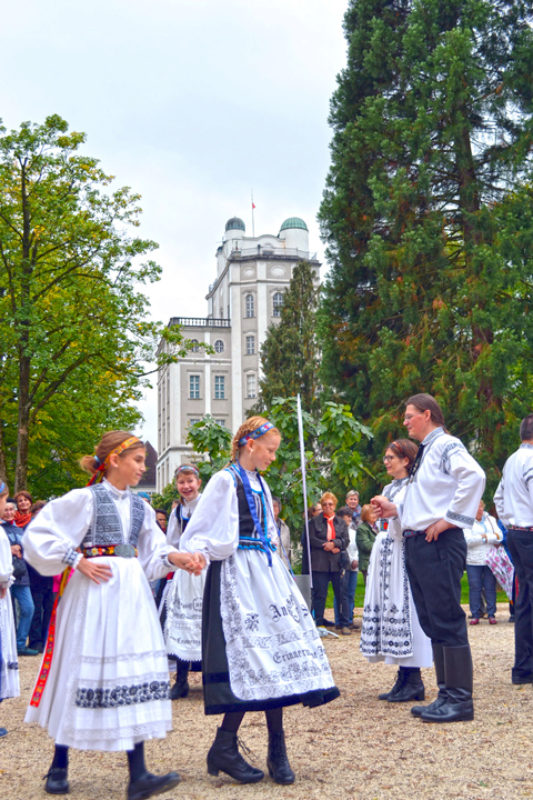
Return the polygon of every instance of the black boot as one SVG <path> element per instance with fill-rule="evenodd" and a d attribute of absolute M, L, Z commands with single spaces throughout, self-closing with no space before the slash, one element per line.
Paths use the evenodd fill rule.
<path fill-rule="evenodd" d="M 396 681 L 392 688 L 387 692 L 382 693 L 378 695 L 378 699 L 383 700 L 387 700 L 401 688 L 403 684 L 405 677 L 404 672 L 401 667 L 397 670 Z"/>
<path fill-rule="evenodd" d="M 391 692 L 388 698 L 388 702 L 405 702 L 414 700 L 423 701 L 425 698 L 425 691 L 420 672 L 420 668 L 414 667 L 401 667 L 400 669 L 404 674 L 404 678 L 402 686 L 395 693 Z"/>
<path fill-rule="evenodd" d="M 257 782 L 265 776 L 261 770 L 255 768 L 246 762 L 239 752 L 237 742 L 237 733 L 218 728 L 215 740 L 210 749 L 207 758 L 207 770 L 210 775 L 218 775 L 220 769 L 236 780 L 243 783 L 252 783 Z"/>
<path fill-rule="evenodd" d="M 473 673 L 471 653 L 469 645 L 457 647 L 444 647 L 445 689 L 446 700 L 435 709 L 427 709 L 420 715 L 422 720 L 426 722 L 448 722 L 473 720 L 474 715 L 472 695 L 473 683 Z"/>
<path fill-rule="evenodd" d="M 51 794 L 65 794 L 69 793 L 69 784 L 67 779 L 68 773 L 68 768 L 56 767 L 51 766 L 46 776 L 45 791 Z"/>
<path fill-rule="evenodd" d="M 273 733 L 269 732 L 269 745 L 268 749 L 267 766 L 271 777 L 277 784 L 291 784 L 295 781 L 295 776 L 290 766 L 288 759 L 286 750 L 284 733 Z"/>
<path fill-rule="evenodd" d="M 177 660 L 177 665 L 176 680 L 170 691 L 170 699 L 175 700 L 181 698 L 187 697 L 189 690 L 188 678 L 189 666 L 188 662 L 184 662 L 178 659 Z"/>
<path fill-rule="evenodd" d="M 446 701 L 445 684 L 444 657 L 442 644 L 432 643 L 434 665 L 438 690 L 437 698 L 433 702 L 426 706 L 415 706 L 411 708 L 411 712 L 415 717 L 420 717 L 425 710 L 434 710 Z"/>
<path fill-rule="evenodd" d="M 174 787 L 180 782 L 180 778 L 179 774 L 175 772 L 171 772 L 165 775 L 155 775 L 146 771 L 134 781 L 130 781 L 127 792 L 127 800 L 145 800 L 153 795 L 162 793 Z"/>

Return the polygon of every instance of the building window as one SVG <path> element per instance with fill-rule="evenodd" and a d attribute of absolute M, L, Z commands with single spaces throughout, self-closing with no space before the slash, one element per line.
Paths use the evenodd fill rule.
<path fill-rule="evenodd" d="M 223 340 L 217 339 L 214 344 L 214 348 L 216 353 L 222 353 L 224 350 L 224 344 Z"/>
<path fill-rule="evenodd" d="M 215 422 L 221 426 L 224 427 L 226 427 L 226 423 L 224 419 L 215 419 Z"/>
<path fill-rule="evenodd" d="M 191 348 L 192 352 L 198 352 L 200 348 L 199 347 L 199 343 L 197 339 L 193 339 L 191 340 L 192 346 Z"/>
<path fill-rule="evenodd" d="M 200 399 L 200 375 L 189 375 L 189 399 Z"/>
<path fill-rule="evenodd" d="M 214 395 L 215 399 L 225 399 L 225 376 L 221 376 L 217 375 L 215 378 L 215 382 Z"/>
<path fill-rule="evenodd" d="M 254 355 L 255 353 L 255 336 L 253 335 L 247 335 L 246 338 L 246 354 L 249 355 Z"/>
<path fill-rule="evenodd" d="M 189 421 L 189 425 L 190 427 L 194 425 L 199 422 L 200 422 L 200 419 L 198 418 L 191 418 Z"/>
<path fill-rule="evenodd" d="M 273 317 L 281 317 L 281 309 L 283 305 L 283 292 L 275 292 L 273 296 Z"/>
<path fill-rule="evenodd" d="M 253 318 L 255 315 L 255 311 L 254 296 L 251 294 L 247 294 L 245 297 L 245 314 L 246 318 Z"/>
<path fill-rule="evenodd" d="M 256 377 L 254 373 L 248 373 L 246 381 L 247 387 L 247 398 L 256 398 Z"/>

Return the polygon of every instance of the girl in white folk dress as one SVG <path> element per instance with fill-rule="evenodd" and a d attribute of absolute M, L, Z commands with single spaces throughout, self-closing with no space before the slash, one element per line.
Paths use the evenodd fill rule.
<path fill-rule="evenodd" d="M 188 676 L 189 670 L 201 671 L 201 637 L 202 603 L 206 574 L 205 570 L 199 575 L 192 575 L 180 570 L 176 572 L 166 588 L 163 600 L 164 612 L 164 638 L 168 656 L 176 660 L 177 669 L 175 682 L 170 691 L 171 701 L 187 696 L 189 691 Z M 180 496 L 180 501 L 170 515 L 167 533 L 167 541 L 178 549 L 181 537 L 200 499 L 201 480 L 197 467 L 187 464 L 177 467 L 175 474 L 176 486 Z"/>
<path fill-rule="evenodd" d="M 264 777 L 263 771 L 248 764 L 238 751 L 237 732 L 246 711 L 265 711 L 269 738 L 267 765 L 273 781 L 289 785 L 295 778 L 287 757 L 283 727 L 283 706 L 299 703 L 312 706 L 328 702 L 339 696 L 317 629 L 292 576 L 274 550 L 273 542 L 277 537 L 270 491 L 260 475 L 274 461 L 281 438 L 279 431 L 263 417 L 251 417 L 239 428 L 233 440 L 232 463 L 211 478 L 180 542 L 180 547 L 210 562 L 203 601 L 202 656 L 205 714 L 225 714 L 207 758 L 208 773 L 216 776 L 221 770 L 240 782 L 256 782 Z"/>
<path fill-rule="evenodd" d="M 26 529 L 23 539 L 25 558 L 43 575 L 53 575 L 68 567 L 74 571 L 58 606 L 56 620 L 53 616 L 42 668 L 25 720 L 46 727 L 56 743 L 53 761 L 46 777 L 45 791 L 52 794 L 68 793 L 68 748 L 110 751 L 127 750 L 130 775 L 127 800 L 141 800 L 176 786 L 180 777 L 174 771 L 160 777 L 147 772 L 144 760 L 144 740 L 164 737 L 171 726 L 167 659 L 162 635 L 148 581 L 158 578 L 179 567 L 195 573 L 201 571 L 199 560 L 168 545 L 156 521 L 153 509 L 128 489 L 138 483 L 145 469 L 145 449 L 141 440 L 125 431 L 113 431 L 104 435 L 93 456 L 83 457 L 80 465 L 94 476 L 87 487 L 74 490 L 48 504 Z"/>
<path fill-rule="evenodd" d="M 376 538 L 371 555 L 367 575 L 360 649 L 363 655 L 371 662 L 383 660 L 388 664 L 396 664 L 398 668 L 396 680 L 392 689 L 379 695 L 379 699 L 391 702 L 405 702 L 424 699 L 425 691 L 420 672 L 420 667 L 431 667 L 433 662 L 431 643 L 421 628 L 412 595 L 405 565 L 404 544 L 401 526 L 397 518 L 387 520 L 387 529 L 380 532 Z M 407 439 L 399 439 L 392 442 L 386 449 L 383 461 L 387 472 L 394 481 L 383 488 L 383 495 L 397 504 L 402 502 L 407 486 L 409 472 L 417 453 L 417 445 Z"/>
<path fill-rule="evenodd" d="M 12 581 L 12 553 L 9 540 L 0 524 L 0 703 L 5 699 L 19 696 L 20 692 L 16 635 L 11 598 L 9 592 L 9 587 Z M 6 483 L 0 479 L 0 520 L 3 514 L 8 497 L 9 491 Z M 7 730 L 0 726 L 0 738 L 7 735 Z"/>

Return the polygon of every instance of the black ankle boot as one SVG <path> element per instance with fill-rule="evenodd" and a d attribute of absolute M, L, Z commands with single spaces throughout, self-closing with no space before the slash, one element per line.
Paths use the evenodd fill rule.
<path fill-rule="evenodd" d="M 65 794 L 69 793 L 69 784 L 67 778 L 68 772 L 68 768 L 58 767 L 50 767 L 50 768 L 46 776 L 45 791 L 51 794 Z"/>
<path fill-rule="evenodd" d="M 387 692 L 382 693 L 378 695 L 378 699 L 383 700 L 387 700 L 400 689 L 403 685 L 404 680 L 405 676 L 403 668 L 399 668 L 397 672 L 396 681 L 392 688 Z"/>
<path fill-rule="evenodd" d="M 400 668 L 405 676 L 402 686 L 395 692 L 391 692 L 388 698 L 388 702 L 405 702 L 413 700 L 423 701 L 425 698 L 425 691 L 419 668 Z"/>
<path fill-rule="evenodd" d="M 237 742 L 237 737 L 236 733 L 218 728 L 215 740 L 210 749 L 207 758 L 207 768 L 210 775 L 218 775 L 220 770 L 242 783 L 250 783 L 257 782 L 264 777 L 264 773 L 260 770 L 255 768 L 246 762 L 239 752 Z"/>
<path fill-rule="evenodd" d="M 288 759 L 286 750 L 284 733 L 269 733 L 269 745 L 268 749 L 267 766 L 271 777 L 277 784 L 291 784 L 295 781 L 295 776 L 290 766 Z"/>
<path fill-rule="evenodd" d="M 472 658 L 469 645 L 455 647 L 444 647 L 445 699 L 438 707 L 432 709 L 427 708 L 419 715 L 424 722 L 448 722 L 473 720 L 474 714 L 472 694 L 473 682 Z"/>
<path fill-rule="evenodd" d="M 188 664 L 178 661 L 177 664 L 176 680 L 170 691 L 170 699 L 174 700 L 186 697 L 189 693 L 188 674 L 189 671 Z"/>
<path fill-rule="evenodd" d="M 130 781 L 127 792 L 127 800 L 145 800 L 154 794 L 158 794 L 166 791 L 177 785 L 180 781 L 179 773 L 173 772 L 161 776 L 155 775 L 146 771 L 134 781 Z"/>

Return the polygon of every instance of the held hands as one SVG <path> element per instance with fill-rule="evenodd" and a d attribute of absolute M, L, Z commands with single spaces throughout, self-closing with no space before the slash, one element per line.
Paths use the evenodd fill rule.
<path fill-rule="evenodd" d="M 381 494 L 370 499 L 371 504 L 378 512 L 380 518 L 389 518 L 397 516 L 397 506 Z"/>
<path fill-rule="evenodd" d="M 168 554 L 168 560 L 174 565 L 194 575 L 199 575 L 206 566 L 206 561 L 203 555 L 199 552 L 191 553 L 174 551 Z"/>
<path fill-rule="evenodd" d="M 78 563 L 76 569 L 91 580 L 98 584 L 108 581 L 112 576 L 112 571 L 109 565 L 101 562 L 100 559 L 88 559 L 82 556 L 82 557 Z"/>
<path fill-rule="evenodd" d="M 446 519 L 441 519 L 436 522 L 431 524 L 426 530 L 426 534 L 425 539 L 427 542 L 436 541 L 441 533 L 451 527 L 450 523 Z"/>
<path fill-rule="evenodd" d="M 333 541 L 334 540 L 328 540 L 322 545 L 324 550 L 334 552 L 335 547 Z"/>
<path fill-rule="evenodd" d="M 17 545 L 11 545 L 11 554 L 17 557 L 22 558 L 22 550 L 20 545 L 16 544 Z"/>

